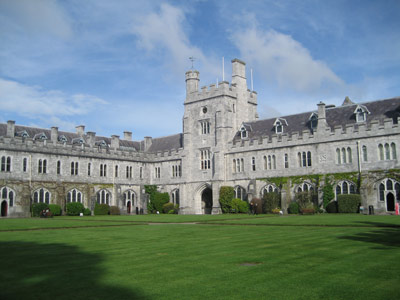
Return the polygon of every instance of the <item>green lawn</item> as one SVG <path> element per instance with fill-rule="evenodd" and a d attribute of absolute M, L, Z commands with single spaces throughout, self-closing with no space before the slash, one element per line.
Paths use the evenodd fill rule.
<path fill-rule="evenodd" d="M 207 216 L 188 216 L 152 215 L 148 216 L 115 216 L 72 218 L 64 217 L 49 219 L 0 219 L 0 252 L 1 256 L 0 289 L 0 299 L 375 299 L 400 299 L 400 216 L 328 215 L 304 216 L 241 216 L 229 215 Z M 168 223 L 188 223 L 197 222 L 200 224 L 159 224 Z"/>

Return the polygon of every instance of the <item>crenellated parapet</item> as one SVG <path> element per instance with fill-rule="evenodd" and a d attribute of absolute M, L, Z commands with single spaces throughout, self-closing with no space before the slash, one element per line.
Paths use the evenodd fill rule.
<path fill-rule="evenodd" d="M 326 128 L 322 134 L 308 130 L 304 130 L 300 132 L 297 131 L 289 133 L 266 135 L 250 139 L 236 139 L 229 143 L 230 152 L 238 152 L 246 150 L 275 149 L 285 147 L 289 147 L 324 143 L 345 141 L 348 140 L 358 140 L 372 137 L 376 138 L 380 136 L 384 137 L 384 136 L 396 134 L 400 134 L 399 117 L 397 123 L 392 121 L 394 120 L 387 118 L 382 121 L 374 120 L 369 123 L 338 125 L 332 128 L 330 127 Z"/>

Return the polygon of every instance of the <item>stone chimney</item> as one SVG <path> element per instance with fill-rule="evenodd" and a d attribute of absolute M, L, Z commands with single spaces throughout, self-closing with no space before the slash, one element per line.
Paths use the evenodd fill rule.
<path fill-rule="evenodd" d="M 112 135 L 111 138 L 111 147 L 116 150 L 119 149 L 120 145 L 120 140 L 118 135 Z"/>
<path fill-rule="evenodd" d="M 58 127 L 51 127 L 51 141 L 54 143 L 52 144 L 56 144 L 58 141 Z"/>
<path fill-rule="evenodd" d="M 130 131 L 124 131 L 124 140 L 128 141 L 132 141 L 132 132 Z"/>
<path fill-rule="evenodd" d="M 15 134 L 15 121 L 11 120 L 7 121 L 7 134 L 6 132 L 7 137 L 9 137 L 14 138 Z"/>
<path fill-rule="evenodd" d="M 317 103 L 318 109 L 318 119 L 317 132 L 324 132 L 328 125 L 327 126 L 326 117 L 326 104 L 321 101 L 318 105 Z"/>
<path fill-rule="evenodd" d="M 87 132 L 87 142 L 90 147 L 93 147 L 95 144 L 95 139 L 96 133 L 94 132 Z"/>
<path fill-rule="evenodd" d="M 145 137 L 144 138 L 144 151 L 148 151 L 152 144 L 152 137 L 147 136 Z"/>
<path fill-rule="evenodd" d="M 76 133 L 81 137 L 83 137 L 85 133 L 85 126 L 83 125 L 78 125 L 80 126 L 76 126 Z"/>

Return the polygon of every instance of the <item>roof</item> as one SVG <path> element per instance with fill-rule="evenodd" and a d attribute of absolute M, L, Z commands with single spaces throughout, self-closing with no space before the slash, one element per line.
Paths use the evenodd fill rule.
<path fill-rule="evenodd" d="M 183 147 L 183 134 L 177 134 L 173 135 L 157 138 L 152 139 L 152 143 L 148 151 L 149 152 L 160 152 L 168 151 L 172 149 L 176 149 L 176 150 Z"/>
<path fill-rule="evenodd" d="M 400 97 L 363 103 L 355 103 L 351 104 L 348 100 L 344 105 L 336 107 L 326 107 L 326 120 L 329 127 L 333 128 L 337 126 L 343 126 L 351 124 L 357 124 L 354 112 L 357 106 L 365 106 L 370 113 L 366 116 L 366 124 L 368 125 L 373 121 L 377 121 L 383 124 L 383 120 L 387 118 L 392 118 L 395 122 L 399 116 L 400 118 Z M 309 130 L 311 133 L 310 120 L 310 116 L 313 112 L 317 114 L 317 111 L 310 111 L 303 113 L 279 117 L 279 119 L 285 119 L 288 124 L 284 126 L 283 133 L 291 135 L 292 133 L 297 132 L 301 134 L 304 130 Z M 251 139 L 256 139 L 265 136 L 271 136 L 277 134 L 275 133 L 274 122 L 278 119 L 276 118 L 272 118 L 245 123 L 251 127 L 248 137 Z M 238 131 L 233 140 L 240 140 L 241 138 L 240 132 Z"/>

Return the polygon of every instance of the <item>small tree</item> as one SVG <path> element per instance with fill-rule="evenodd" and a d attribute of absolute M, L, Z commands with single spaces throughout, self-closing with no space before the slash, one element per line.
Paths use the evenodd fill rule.
<path fill-rule="evenodd" d="M 247 201 L 244 201 L 238 198 L 236 198 L 231 201 L 231 211 L 235 213 L 247 213 L 249 209 L 249 205 L 248 205 Z"/>
<path fill-rule="evenodd" d="M 275 192 L 271 192 L 269 193 L 265 193 L 262 199 L 263 205 L 262 203 L 263 208 L 263 212 L 268 213 L 272 213 L 272 210 L 281 207 L 281 204 L 280 193 Z"/>
<path fill-rule="evenodd" d="M 220 188 L 219 199 L 219 200 L 222 212 L 225 213 L 229 213 L 231 210 L 232 205 L 232 201 L 234 197 L 234 188 L 229 186 L 223 186 Z"/>

